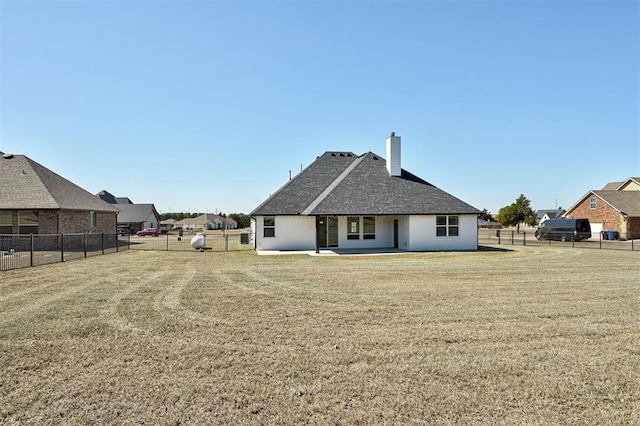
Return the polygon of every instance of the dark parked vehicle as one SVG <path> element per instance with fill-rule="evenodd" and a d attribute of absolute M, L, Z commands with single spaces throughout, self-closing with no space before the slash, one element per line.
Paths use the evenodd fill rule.
<path fill-rule="evenodd" d="M 156 228 L 146 228 L 142 230 L 137 232 L 136 235 L 139 236 L 145 236 L 149 235 L 154 236 L 158 236 L 160 235 L 160 231 Z"/>
<path fill-rule="evenodd" d="M 117 235 L 121 236 L 125 235 L 129 235 L 131 234 L 131 230 L 129 227 L 125 226 L 117 226 Z"/>
<path fill-rule="evenodd" d="M 581 219 L 564 218 L 560 219 L 549 219 L 542 223 L 535 233 L 536 238 L 540 240 L 576 241 L 580 241 L 586 239 L 591 238 L 591 231 L 590 224 L 588 219 Z"/>

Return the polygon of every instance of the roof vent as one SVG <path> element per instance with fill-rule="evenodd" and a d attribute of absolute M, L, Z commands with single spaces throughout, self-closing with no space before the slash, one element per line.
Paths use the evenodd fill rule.
<path fill-rule="evenodd" d="M 3 155 L 3 159 L 10 159 L 14 158 L 14 155 L 12 154 L 3 154 L 2 157 Z"/>

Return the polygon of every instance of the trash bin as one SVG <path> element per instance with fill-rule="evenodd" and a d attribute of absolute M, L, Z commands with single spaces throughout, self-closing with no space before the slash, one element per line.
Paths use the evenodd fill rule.
<path fill-rule="evenodd" d="M 608 240 L 608 231 L 601 231 L 601 239 L 604 240 Z"/>
<path fill-rule="evenodd" d="M 608 240 L 615 240 L 616 238 L 616 232 L 614 231 L 607 231 Z"/>

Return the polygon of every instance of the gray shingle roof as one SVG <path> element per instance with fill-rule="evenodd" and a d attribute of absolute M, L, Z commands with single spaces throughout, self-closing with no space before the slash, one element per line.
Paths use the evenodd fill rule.
<path fill-rule="evenodd" d="M 155 208 L 153 204 L 117 204 L 113 206 L 120 210 L 120 212 L 117 219 L 119 223 L 140 223 L 146 221 L 153 214 L 158 218 L 157 214 L 154 214 Z"/>
<path fill-rule="evenodd" d="M 618 211 L 634 217 L 640 216 L 640 191 L 626 191 L 604 190 L 591 191 Z"/>
<path fill-rule="evenodd" d="M 117 212 L 117 209 L 82 188 L 23 155 L 0 156 L 0 209 L 54 209 Z"/>
<path fill-rule="evenodd" d="M 410 173 L 403 169 L 401 176 L 394 177 L 389 175 L 384 158 L 370 152 L 358 157 L 352 153 L 342 152 L 326 152 L 313 163 L 275 193 L 253 211 L 251 215 L 356 215 L 427 214 L 481 214 L 479 210 Z"/>

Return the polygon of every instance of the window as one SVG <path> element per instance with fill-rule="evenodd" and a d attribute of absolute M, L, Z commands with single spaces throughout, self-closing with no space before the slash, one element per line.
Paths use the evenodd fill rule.
<path fill-rule="evenodd" d="M 356 240 L 360 238 L 360 217 L 347 217 L 347 240 Z"/>
<path fill-rule="evenodd" d="M 455 236 L 459 235 L 459 216 L 436 216 L 436 237 Z"/>
<path fill-rule="evenodd" d="M 265 216 L 263 220 L 263 235 L 265 238 L 270 237 L 275 237 L 275 216 Z"/>
<path fill-rule="evenodd" d="M 590 209 L 596 209 L 597 205 L 597 201 L 595 196 L 591 196 L 590 199 Z"/>
<path fill-rule="evenodd" d="M 95 210 L 90 212 L 89 225 L 91 227 L 96 227 L 97 219 Z"/>
<path fill-rule="evenodd" d="M 0 234 L 13 234 L 12 217 L 13 217 L 12 212 L 8 211 L 0 211 Z"/>
<path fill-rule="evenodd" d="M 375 217 L 365 217 L 367 216 L 363 217 L 363 239 L 375 239 Z"/>
<path fill-rule="evenodd" d="M 39 228 L 39 220 L 37 211 L 18 211 L 18 216 L 19 234 L 38 234 Z"/>

